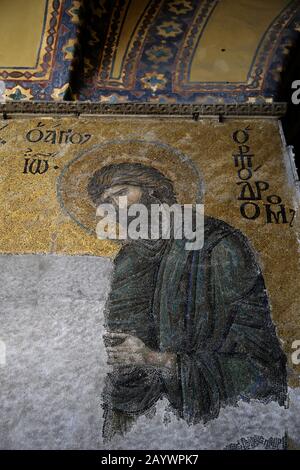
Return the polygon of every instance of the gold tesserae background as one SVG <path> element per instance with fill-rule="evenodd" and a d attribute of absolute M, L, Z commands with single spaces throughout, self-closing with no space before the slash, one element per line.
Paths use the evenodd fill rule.
<path fill-rule="evenodd" d="M 290 182 L 277 121 L 273 119 L 228 119 L 222 124 L 213 119 L 205 119 L 197 122 L 179 118 L 144 118 L 103 116 L 105 117 L 67 118 L 41 117 L 8 120 L 0 126 L 0 156 L 1 160 L 0 201 L 0 252 L 10 254 L 33 253 L 104 256 L 113 258 L 119 249 L 115 242 L 97 240 L 93 230 L 95 210 L 87 195 L 86 186 L 89 178 L 95 170 L 108 163 L 122 161 L 142 161 L 159 169 L 172 179 L 179 202 L 193 202 L 202 195 L 206 214 L 219 218 L 239 229 L 246 235 L 255 251 L 264 275 L 272 309 L 272 315 L 287 355 L 291 357 L 293 341 L 300 339 L 300 317 L 298 221 L 297 215 L 292 221 L 291 215 L 297 210 L 297 199 L 296 190 Z M 268 183 L 268 190 L 262 192 L 262 200 L 255 202 L 259 205 L 260 216 L 252 220 L 242 217 L 240 206 L 241 180 L 234 159 L 239 150 L 239 145 L 232 136 L 238 131 L 238 140 L 248 146 L 253 164 L 251 181 L 253 185 L 258 181 Z M 271 196 L 277 196 L 287 211 L 288 223 L 267 223 L 266 207 Z M 289 363 L 290 385 L 299 386 L 299 367 Z"/>

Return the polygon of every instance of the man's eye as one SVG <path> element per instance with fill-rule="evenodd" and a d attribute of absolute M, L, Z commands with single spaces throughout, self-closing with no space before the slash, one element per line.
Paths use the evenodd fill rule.
<path fill-rule="evenodd" d="M 126 190 L 128 189 L 124 189 L 119 191 L 115 194 L 115 196 L 119 196 L 126 195 L 128 191 Z"/>

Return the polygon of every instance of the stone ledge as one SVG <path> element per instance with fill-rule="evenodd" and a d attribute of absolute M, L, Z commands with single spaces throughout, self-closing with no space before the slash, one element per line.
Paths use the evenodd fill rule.
<path fill-rule="evenodd" d="M 256 104 L 252 103 L 238 104 L 174 104 L 140 103 L 125 103 L 113 104 L 89 102 L 44 102 L 24 101 L 0 103 L 0 113 L 2 113 L 4 120 L 10 114 L 75 114 L 79 115 L 83 114 L 96 115 L 102 114 L 123 115 L 156 115 L 163 116 L 167 115 L 190 116 L 196 120 L 201 116 L 257 116 L 282 117 L 286 112 L 287 108 L 287 104 L 283 102 L 279 103 L 262 103 Z"/>

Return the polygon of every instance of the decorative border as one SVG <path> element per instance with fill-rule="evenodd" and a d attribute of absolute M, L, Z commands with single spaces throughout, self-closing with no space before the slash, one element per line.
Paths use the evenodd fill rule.
<path fill-rule="evenodd" d="M 248 80 L 240 83 L 206 82 L 188 83 L 188 69 L 197 40 L 213 10 L 217 4 L 217 0 L 153 0 L 153 4 L 157 9 L 146 32 L 142 19 L 138 26 L 129 50 L 124 60 L 120 82 L 109 80 L 109 76 L 116 39 L 112 29 L 112 23 L 118 30 L 121 14 L 115 11 L 114 6 L 108 1 L 100 16 L 95 22 L 93 36 L 98 37 L 98 47 L 102 49 L 103 58 L 100 66 L 99 54 L 95 57 L 93 42 L 90 38 L 91 47 L 87 49 L 85 73 L 78 94 L 78 99 L 111 104 L 115 103 L 138 102 L 163 103 L 210 103 L 214 104 L 233 103 L 262 103 L 280 100 L 282 73 L 289 59 L 289 49 L 298 42 L 300 30 L 300 0 L 291 0 L 267 29 L 258 47 L 248 75 Z M 125 0 L 118 0 L 119 5 Z"/>
<path fill-rule="evenodd" d="M 203 32 L 203 29 L 217 5 L 214 1 L 209 0 L 199 7 L 199 11 L 195 16 L 194 21 L 185 38 L 183 46 L 180 49 L 176 59 L 177 69 L 174 74 L 173 88 L 174 92 L 181 94 L 187 92 L 205 92 L 214 93 L 222 89 L 222 92 L 238 93 L 249 92 L 258 92 L 262 90 L 270 64 L 271 58 L 274 56 L 279 44 L 283 32 L 288 26 L 299 11 L 299 0 L 294 0 L 283 9 L 268 28 L 259 44 L 250 68 L 247 81 L 243 82 L 231 82 L 227 84 L 226 82 L 189 82 L 189 69 L 196 46 Z"/>
<path fill-rule="evenodd" d="M 63 2 L 56 0 L 50 3 L 49 0 L 46 0 L 44 15 L 44 24 L 41 37 L 36 68 L 35 66 L 33 72 L 31 68 L 22 67 L 22 70 L 16 66 L 13 70 L 8 70 L 4 68 L 0 68 L 0 77 L 4 80 L 9 80 L 11 79 L 17 81 L 21 80 L 24 81 L 45 80 L 49 79 L 54 55 L 56 47 L 56 42 L 59 25 L 61 20 L 62 8 Z"/>
<path fill-rule="evenodd" d="M 124 55 L 120 78 L 111 78 L 111 72 L 114 61 L 114 57 L 118 43 L 119 37 L 124 19 L 127 13 L 128 6 L 124 0 L 119 0 L 114 9 L 110 23 L 108 33 L 106 39 L 106 45 L 101 60 L 98 78 L 98 85 L 103 86 L 108 89 L 133 89 L 136 79 L 136 70 L 142 53 L 144 40 L 147 34 L 151 24 L 155 17 L 160 7 L 160 3 L 149 0 L 141 18 L 139 18 L 128 44 L 129 48 Z"/>
<path fill-rule="evenodd" d="M 122 115 L 169 115 L 191 116 L 196 120 L 201 116 L 257 116 L 282 117 L 287 111 L 287 103 L 262 103 L 254 104 L 250 103 L 240 104 L 167 104 L 145 103 L 123 103 L 115 104 L 83 102 L 41 102 L 25 101 L 0 103 L 0 112 L 5 120 L 9 114 L 74 114 L 78 115 L 82 114 L 95 115 L 103 114 Z"/>
<path fill-rule="evenodd" d="M 195 10 L 194 15 L 191 21 L 191 24 L 184 37 L 183 42 L 179 48 L 176 57 L 176 66 L 173 75 L 173 91 L 176 93 L 180 93 L 188 91 L 193 92 L 200 92 L 206 91 L 206 84 L 202 82 L 196 82 L 190 83 L 189 81 L 190 69 L 197 46 L 201 39 L 204 31 L 212 15 L 218 4 L 218 0 L 206 0 L 203 2 L 199 2 L 199 4 Z M 214 91 L 209 88 L 209 91 Z M 223 83 L 222 85 L 222 91 L 223 89 Z"/>
<path fill-rule="evenodd" d="M 10 76 L 5 75 L 7 71 L 0 74 L 5 86 L 1 98 L 2 100 L 22 101 L 31 100 L 36 101 L 63 100 L 68 92 L 70 79 L 70 74 L 76 58 L 76 50 L 78 37 L 79 17 L 79 10 L 83 0 L 49 0 L 46 21 L 46 29 L 40 53 L 40 65 L 38 69 L 30 72 L 27 70 L 21 72 L 16 70 L 10 72 Z"/>

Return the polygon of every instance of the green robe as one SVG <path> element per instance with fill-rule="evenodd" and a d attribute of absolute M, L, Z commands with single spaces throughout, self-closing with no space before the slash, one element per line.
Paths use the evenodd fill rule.
<path fill-rule="evenodd" d="M 196 251 L 185 251 L 186 240 L 154 241 L 142 241 L 126 245 L 115 260 L 115 270 L 106 312 L 106 326 L 109 330 L 122 331 L 137 336 L 152 350 L 173 352 L 177 357 L 177 371 L 171 375 L 150 366 L 141 367 L 133 366 L 116 367 L 107 377 L 103 395 L 105 414 L 104 434 L 108 421 L 117 416 L 116 432 L 122 432 L 122 421 L 131 420 L 153 406 L 161 396 L 167 397 L 176 414 L 191 424 L 217 417 L 222 406 L 235 403 L 239 400 L 259 399 L 266 402 L 274 400 L 283 405 L 286 399 L 286 361 L 272 322 L 265 284 L 254 253 L 244 234 L 217 219 L 205 218 L 205 240 L 203 249 Z"/>

